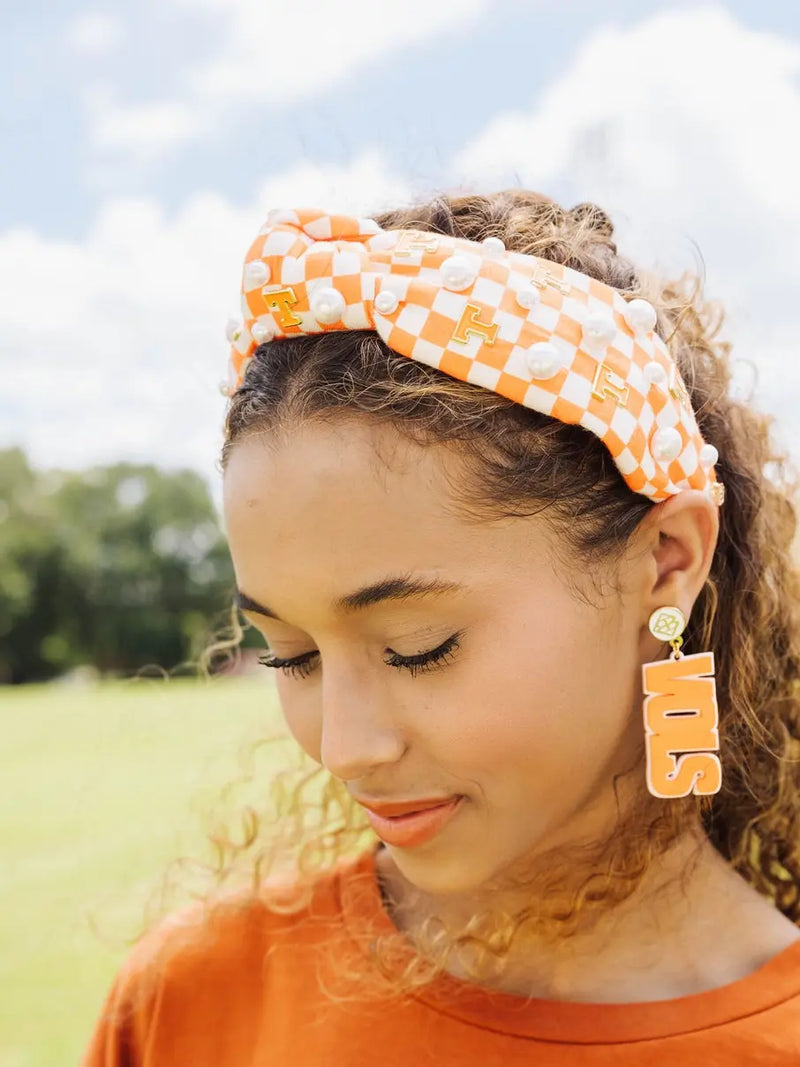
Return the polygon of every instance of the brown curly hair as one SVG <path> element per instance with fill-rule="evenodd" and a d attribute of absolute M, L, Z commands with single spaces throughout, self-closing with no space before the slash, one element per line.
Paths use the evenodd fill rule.
<path fill-rule="evenodd" d="M 716 666 L 724 786 L 716 796 L 664 802 L 643 792 L 633 811 L 621 812 L 613 835 L 578 856 L 584 875 L 575 883 L 576 856 L 554 855 L 549 884 L 536 887 L 537 910 L 505 918 L 478 916 L 465 930 L 422 934 L 426 957 L 391 970 L 397 944 L 385 937 L 370 943 L 378 970 L 400 991 L 428 981 L 444 968 L 451 952 L 467 949 L 469 973 L 483 977 L 488 960 L 502 961 L 523 923 L 543 933 L 567 935 L 587 913 L 615 906 L 636 890 L 651 862 L 699 820 L 712 844 L 744 878 L 795 923 L 800 919 L 800 699 L 796 685 L 800 674 L 799 583 L 792 555 L 796 527 L 795 470 L 770 442 L 770 419 L 731 394 L 730 344 L 717 338 L 725 316 L 718 304 L 705 302 L 695 273 L 670 282 L 638 270 L 618 253 L 609 216 L 596 204 L 582 203 L 568 211 L 541 194 L 515 189 L 485 195 L 447 196 L 373 216 L 384 229 L 413 228 L 479 241 L 498 236 L 509 250 L 537 255 L 575 269 L 656 306 L 658 327 L 685 381 L 703 438 L 720 450 L 717 472 L 727 491 L 709 578 L 695 603 L 684 651 L 713 650 Z M 261 344 L 228 408 L 222 468 L 242 437 L 338 414 L 387 422 L 418 443 L 457 443 L 468 473 L 458 491 L 472 516 L 543 514 L 560 530 L 567 550 L 590 563 L 617 559 L 653 503 L 627 487 L 604 446 L 595 436 L 392 352 L 372 331 L 337 331 Z M 283 771 L 272 785 L 279 818 L 247 808 L 245 839 L 236 843 L 224 831 L 215 833 L 218 885 L 237 867 L 249 871 L 252 893 L 264 897 L 269 871 L 294 869 L 298 894 L 291 903 L 274 901 L 275 908 L 300 909 L 319 875 L 372 838 L 362 813 L 341 784 L 321 768 L 307 764 Z M 243 632 L 235 616 L 231 638 L 208 649 L 210 658 L 237 645 Z"/>

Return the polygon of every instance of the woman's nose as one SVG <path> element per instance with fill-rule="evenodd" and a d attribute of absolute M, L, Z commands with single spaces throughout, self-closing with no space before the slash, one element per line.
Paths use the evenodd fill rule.
<path fill-rule="evenodd" d="M 401 729 L 385 690 L 374 678 L 370 683 L 363 673 L 357 679 L 352 675 L 332 676 L 330 669 L 323 679 L 320 742 L 320 761 L 332 775 L 342 780 L 367 778 L 378 766 L 395 762 L 401 757 L 406 748 Z"/>

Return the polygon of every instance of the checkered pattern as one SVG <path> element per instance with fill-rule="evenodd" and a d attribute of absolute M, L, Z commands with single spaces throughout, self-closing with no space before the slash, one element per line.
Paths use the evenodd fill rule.
<path fill-rule="evenodd" d="M 272 211 L 246 255 L 242 291 L 243 324 L 231 333 L 229 394 L 240 386 L 257 344 L 253 334 L 266 340 L 345 329 L 374 329 L 392 350 L 567 423 L 581 425 L 602 439 L 630 488 L 658 501 L 688 488 L 703 489 L 720 504 L 713 468 L 704 470 L 699 461 L 703 441 L 690 406 L 667 347 L 655 331 L 634 330 L 625 319 L 626 303 L 619 291 L 559 263 L 443 235 L 411 230 L 383 231 L 374 220 L 304 209 Z M 544 340 L 556 347 L 562 365 L 551 378 L 536 380 L 527 366 L 529 347 Z M 653 434 L 670 426 L 680 434 L 681 448 L 673 460 L 659 461 L 652 452 Z M 612 316 L 617 332 L 607 343 L 584 337 L 583 324 L 593 311 Z M 337 293 L 342 316 L 334 322 L 320 321 L 311 311 L 314 301 L 328 299 Z M 454 255 L 466 270 L 466 287 L 456 289 L 444 263 Z M 652 384 L 643 369 L 655 362 L 665 369 L 666 379 Z M 522 306 L 516 295 L 535 291 L 533 307 Z"/>

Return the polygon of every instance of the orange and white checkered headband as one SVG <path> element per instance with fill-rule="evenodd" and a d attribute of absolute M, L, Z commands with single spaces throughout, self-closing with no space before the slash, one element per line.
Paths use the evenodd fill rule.
<path fill-rule="evenodd" d="M 481 243 L 418 230 L 383 230 L 375 220 L 300 209 L 272 211 L 246 255 L 242 289 L 243 323 L 228 323 L 231 351 L 228 396 L 240 386 L 256 347 L 267 341 L 334 330 L 374 329 L 391 349 L 463 381 L 483 387 L 566 423 L 581 425 L 603 440 L 630 489 L 659 501 L 688 488 L 702 489 L 719 506 L 725 493 L 713 472 L 719 453 L 701 437 L 687 392 L 667 347 L 655 331 L 656 311 L 643 299 L 626 300 L 619 291 L 571 268 L 531 255 L 506 251 L 501 240 L 489 237 Z"/>

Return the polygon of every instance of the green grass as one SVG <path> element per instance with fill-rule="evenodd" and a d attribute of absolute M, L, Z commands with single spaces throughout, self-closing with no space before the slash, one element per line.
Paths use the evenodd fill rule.
<path fill-rule="evenodd" d="M 179 855 L 206 857 L 202 816 L 216 796 L 216 789 L 239 775 L 238 752 L 250 739 L 284 731 L 273 689 L 266 679 L 250 677 L 199 683 L 185 680 L 106 683 L 86 688 L 51 685 L 0 688 L 0 917 L 0 1067 L 54 1067 L 78 1063 L 114 973 L 128 952 L 124 940 L 135 932 L 169 859 Z M 270 767 L 286 757 L 286 749 L 276 746 L 259 756 L 258 780 L 263 791 Z"/>

